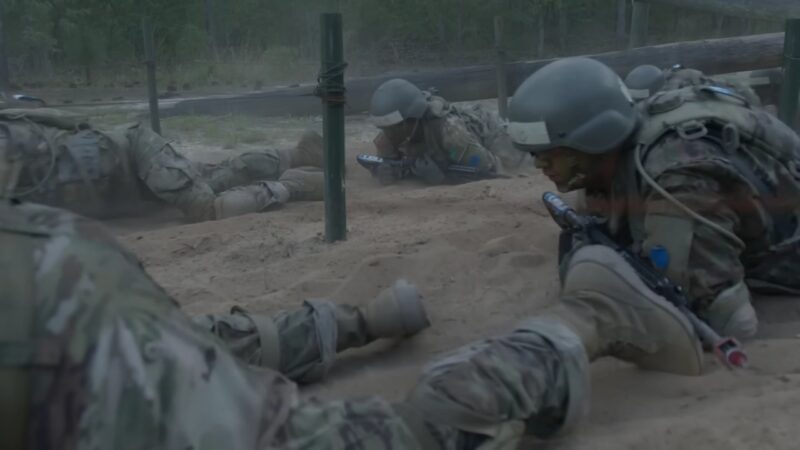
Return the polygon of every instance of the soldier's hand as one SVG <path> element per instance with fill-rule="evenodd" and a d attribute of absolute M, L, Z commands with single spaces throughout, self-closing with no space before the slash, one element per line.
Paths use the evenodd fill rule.
<path fill-rule="evenodd" d="M 392 163 L 385 162 L 379 165 L 378 165 L 374 173 L 375 176 L 382 185 L 386 185 L 393 184 L 402 179 L 402 170 L 400 162 Z"/>
<path fill-rule="evenodd" d="M 433 185 L 442 184 L 446 178 L 445 174 L 439 167 L 428 155 L 415 159 L 413 164 L 411 167 L 411 173 L 412 173 L 426 183 Z"/>

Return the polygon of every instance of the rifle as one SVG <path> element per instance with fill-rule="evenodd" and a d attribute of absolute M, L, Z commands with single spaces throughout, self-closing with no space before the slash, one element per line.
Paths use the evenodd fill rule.
<path fill-rule="evenodd" d="M 393 167 L 397 172 L 400 179 L 406 178 L 413 173 L 414 164 L 414 160 L 406 158 L 398 159 L 387 159 L 379 156 L 366 154 L 360 154 L 355 158 L 359 164 L 371 172 L 373 176 L 377 176 L 378 167 L 383 164 L 387 164 Z M 478 172 L 475 167 L 464 165 L 451 165 L 447 167 L 445 175 L 463 179 L 479 179 Z"/>
<path fill-rule="evenodd" d="M 620 245 L 610 237 L 598 221 L 593 217 L 581 215 L 569 206 L 557 195 L 551 192 L 544 192 L 542 199 L 554 221 L 565 231 L 582 235 L 591 244 L 603 245 L 612 249 L 622 256 L 626 262 L 632 266 L 647 287 L 673 305 L 689 320 L 697 337 L 705 347 L 713 349 L 716 356 L 728 369 L 745 367 L 747 363 L 747 357 L 739 343 L 733 337 L 722 337 L 707 324 L 698 317 L 689 307 L 689 302 L 682 288 L 676 284 L 654 267 L 652 263 L 635 254 L 629 249 Z"/>

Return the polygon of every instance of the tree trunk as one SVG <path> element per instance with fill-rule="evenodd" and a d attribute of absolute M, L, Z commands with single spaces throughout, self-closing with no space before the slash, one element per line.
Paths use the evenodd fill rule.
<path fill-rule="evenodd" d="M 64 49 L 62 20 L 65 12 L 62 2 L 57 2 L 51 1 L 53 22 L 51 31 L 53 39 L 55 42 L 53 49 L 48 49 L 48 52 L 51 52 L 55 54 L 56 62 L 60 61 L 63 56 L 63 49 Z M 50 66 L 50 56 L 47 56 L 45 65 Z"/>
<path fill-rule="evenodd" d="M 566 52 L 567 48 L 568 26 L 568 20 L 566 8 L 563 0 L 558 0 L 556 7 L 557 7 L 558 17 L 558 35 L 559 49 L 562 55 Z"/>
<path fill-rule="evenodd" d="M 636 48 L 646 45 L 648 32 L 649 10 L 649 4 L 643 2 L 638 0 L 633 1 L 630 38 L 629 43 L 629 48 Z"/>
<path fill-rule="evenodd" d="M 6 50 L 5 27 L 4 29 L 5 11 L 3 5 L 0 3 L 0 90 L 5 91 L 10 88 L 10 81 L 8 63 Z"/>
<path fill-rule="evenodd" d="M 753 34 L 754 30 L 754 21 L 750 19 L 744 18 L 742 19 L 743 23 L 742 26 L 743 30 L 742 34 L 746 35 L 750 35 Z"/>
<path fill-rule="evenodd" d="M 627 0 L 617 0 L 616 28 L 616 37 L 619 47 L 623 47 L 627 33 Z"/>
<path fill-rule="evenodd" d="M 212 56 L 214 59 L 218 59 L 217 46 L 217 42 L 216 21 L 214 13 L 214 0 L 204 0 L 204 23 L 207 39 L 208 54 Z"/>
<path fill-rule="evenodd" d="M 715 29 L 715 37 L 719 38 L 722 37 L 723 33 L 723 29 L 725 20 L 725 16 L 721 15 L 717 15 L 714 17 Z"/>
<path fill-rule="evenodd" d="M 543 10 L 539 12 L 537 17 L 538 23 L 538 37 L 536 57 L 541 59 L 544 55 L 545 39 L 546 34 L 545 31 L 545 11 Z"/>

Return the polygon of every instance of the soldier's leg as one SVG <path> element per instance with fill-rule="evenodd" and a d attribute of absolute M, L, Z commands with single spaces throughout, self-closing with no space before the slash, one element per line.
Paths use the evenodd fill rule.
<path fill-rule="evenodd" d="M 683 374 L 700 374 L 703 354 L 687 320 L 671 305 L 647 289 L 632 269 L 618 254 L 605 247 L 587 246 L 576 251 L 569 264 L 560 302 L 540 316 L 525 322 L 510 334 L 465 347 L 427 368 L 406 403 L 439 429 L 457 430 L 458 439 L 483 439 L 482 448 L 507 448 L 527 432 L 546 437 L 569 428 L 588 406 L 588 362 L 603 356 L 613 356 L 632 362 L 644 368 Z"/>
<path fill-rule="evenodd" d="M 198 169 L 211 187 L 217 194 L 235 187 L 243 186 L 260 181 L 277 180 L 287 169 L 304 166 L 323 167 L 323 151 L 322 138 L 318 133 L 306 130 L 294 148 L 286 149 L 270 149 L 254 152 L 247 152 L 216 164 L 197 164 Z"/>
<path fill-rule="evenodd" d="M 430 450 L 438 448 L 419 441 L 418 437 L 411 431 L 403 417 L 399 416 L 390 404 L 376 396 L 357 400 L 320 402 L 313 399 L 302 401 L 292 409 L 283 427 L 279 429 L 271 448 L 293 450 L 323 448 L 332 450 L 359 449 L 382 450 Z"/>
<path fill-rule="evenodd" d="M 411 335 L 427 327 L 428 321 L 418 291 L 404 280 L 399 280 L 390 288 L 383 291 L 365 307 L 338 305 L 328 300 L 320 299 L 306 301 L 300 309 L 281 313 L 274 317 L 252 313 L 236 308 L 229 315 L 208 315 L 196 318 L 196 322 L 222 339 L 237 356 L 251 364 L 278 370 L 294 380 L 305 383 L 321 379 L 333 364 L 336 353 L 351 348 L 363 346 L 379 338 L 399 337 Z"/>
<path fill-rule="evenodd" d="M 291 201 L 318 201 L 323 200 L 324 184 L 324 174 L 320 169 L 312 167 L 303 167 L 286 170 L 277 181 L 261 181 L 245 186 L 232 188 L 220 194 L 214 204 L 215 214 L 218 219 L 222 219 L 239 215 L 264 211 L 271 207 Z"/>
<path fill-rule="evenodd" d="M 127 136 L 131 151 L 131 158 L 138 176 L 154 195 L 163 201 L 178 208 L 192 221 L 214 220 L 214 192 L 197 170 L 193 163 L 179 153 L 162 137 L 148 128 L 137 125 L 127 129 Z"/>

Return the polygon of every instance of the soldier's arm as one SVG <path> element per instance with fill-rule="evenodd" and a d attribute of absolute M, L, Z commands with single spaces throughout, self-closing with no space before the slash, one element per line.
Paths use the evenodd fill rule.
<path fill-rule="evenodd" d="M 659 174 L 656 179 L 659 185 L 676 200 L 704 218 L 709 222 L 698 221 L 654 189 L 645 188 L 642 206 L 644 213 L 644 233 L 643 256 L 647 257 L 654 246 L 663 246 L 669 254 L 667 275 L 684 288 L 698 313 L 709 320 L 712 326 L 722 333 L 731 315 L 739 308 L 749 308 L 750 296 L 744 281 L 744 268 L 739 258 L 744 250 L 742 241 L 726 235 L 720 229 L 736 236 L 740 229 L 741 220 L 734 206 L 737 180 L 731 177 L 731 172 L 718 161 L 709 159 L 676 165 Z M 693 151 L 702 151 L 703 143 L 694 143 Z M 675 147 L 674 151 L 687 151 Z"/>
<path fill-rule="evenodd" d="M 382 158 L 391 159 L 401 159 L 403 155 L 391 142 L 382 131 L 372 140 L 377 152 L 376 154 Z"/>

